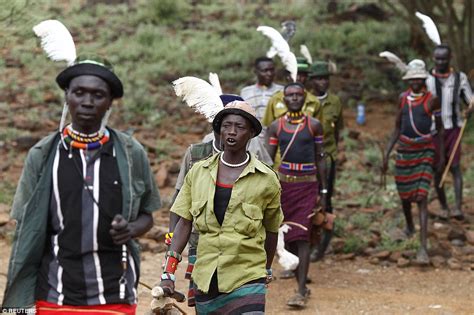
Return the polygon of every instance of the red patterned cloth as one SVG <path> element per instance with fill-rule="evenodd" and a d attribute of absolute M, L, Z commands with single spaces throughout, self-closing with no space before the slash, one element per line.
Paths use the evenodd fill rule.
<path fill-rule="evenodd" d="M 36 315 L 68 315 L 72 314 L 91 315 L 136 315 L 136 304 L 131 305 L 127 304 L 116 304 L 100 305 L 82 306 L 60 305 L 55 304 L 44 301 L 36 301 Z"/>

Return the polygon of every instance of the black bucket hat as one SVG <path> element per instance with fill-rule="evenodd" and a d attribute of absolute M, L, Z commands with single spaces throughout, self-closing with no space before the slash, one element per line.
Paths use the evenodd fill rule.
<path fill-rule="evenodd" d="M 96 56 L 80 56 L 76 59 L 75 63 L 64 70 L 56 77 L 57 84 L 63 89 L 67 89 L 71 80 L 77 76 L 86 75 L 94 75 L 106 81 L 110 87 L 113 98 L 121 98 L 123 95 L 123 86 L 121 81 L 113 71 L 113 67 L 106 59 Z"/>
<path fill-rule="evenodd" d="M 212 123 L 213 130 L 218 134 L 220 134 L 220 129 L 222 121 L 225 116 L 230 114 L 234 114 L 242 116 L 248 120 L 251 124 L 255 132 L 254 137 L 258 136 L 262 130 L 262 126 L 260 122 L 256 117 L 256 113 L 252 106 L 247 103 L 243 101 L 234 101 L 229 103 L 220 111 L 216 115 Z"/>

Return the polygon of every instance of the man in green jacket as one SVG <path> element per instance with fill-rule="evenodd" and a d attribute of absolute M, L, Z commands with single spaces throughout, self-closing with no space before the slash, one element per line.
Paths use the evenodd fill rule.
<path fill-rule="evenodd" d="M 330 77 L 331 73 L 329 67 L 329 62 L 317 61 L 310 66 L 309 83 L 311 90 L 319 101 L 321 105 L 322 118 L 321 122 L 323 126 L 324 140 L 324 149 L 326 156 L 328 181 L 327 210 L 329 213 L 333 212 L 332 202 L 331 202 L 334 190 L 336 171 L 337 147 L 343 125 L 342 105 L 338 96 L 329 91 Z M 324 233 L 320 246 L 315 248 L 311 255 L 311 260 L 314 261 L 321 259 L 324 255 L 332 235 L 332 231 L 324 231 Z"/>
<path fill-rule="evenodd" d="M 44 138 L 29 151 L 15 196 L 11 215 L 17 222 L 2 308 L 28 308 L 36 305 L 36 312 L 47 309 L 62 311 L 78 308 L 105 314 L 120 312 L 124 314 L 135 314 L 139 271 L 139 254 L 137 245 L 133 239 L 149 230 L 153 224 L 152 212 L 161 207 L 160 198 L 146 154 L 142 146 L 130 136 L 106 126 L 113 100 L 123 96 L 122 83 L 106 60 L 86 58 L 80 58 L 57 76 L 56 81 L 65 92 L 65 103 L 59 131 Z M 72 123 L 65 125 L 65 118 L 70 111 Z"/>

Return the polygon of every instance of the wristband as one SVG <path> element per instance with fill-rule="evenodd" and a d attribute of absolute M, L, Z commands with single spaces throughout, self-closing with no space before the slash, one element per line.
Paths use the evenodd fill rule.
<path fill-rule="evenodd" d="M 176 278 L 174 274 L 166 273 L 166 272 L 161 275 L 161 279 L 162 281 L 165 280 L 169 280 L 175 282 L 176 280 Z"/>
<path fill-rule="evenodd" d="M 172 241 L 173 236 L 173 232 L 169 232 L 171 233 L 166 233 L 165 238 L 165 245 L 170 246 Z"/>
<path fill-rule="evenodd" d="M 163 272 L 174 274 L 177 268 L 179 261 L 174 257 L 168 256 L 166 259 L 166 260 Z"/>
<path fill-rule="evenodd" d="M 327 194 L 328 192 L 328 190 L 327 189 L 323 189 L 319 192 L 321 192 L 321 194 Z"/>
<path fill-rule="evenodd" d="M 165 257 L 173 257 L 177 259 L 179 263 L 182 259 L 182 255 L 177 252 L 169 250 L 169 251 L 166 252 Z"/>

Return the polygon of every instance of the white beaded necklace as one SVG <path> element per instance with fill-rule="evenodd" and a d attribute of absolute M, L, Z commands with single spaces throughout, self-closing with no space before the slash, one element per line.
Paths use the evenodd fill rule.
<path fill-rule="evenodd" d="M 224 153 L 221 153 L 220 156 L 220 161 L 225 165 L 229 167 L 234 168 L 240 167 L 248 163 L 250 159 L 250 155 L 248 152 L 246 153 L 247 157 L 243 162 L 236 164 L 232 164 L 225 161 L 223 157 Z"/>
<path fill-rule="evenodd" d="M 212 142 L 212 145 L 215 152 L 218 153 L 222 152 L 222 150 L 218 149 L 216 146 L 216 142 L 215 138 Z"/>

